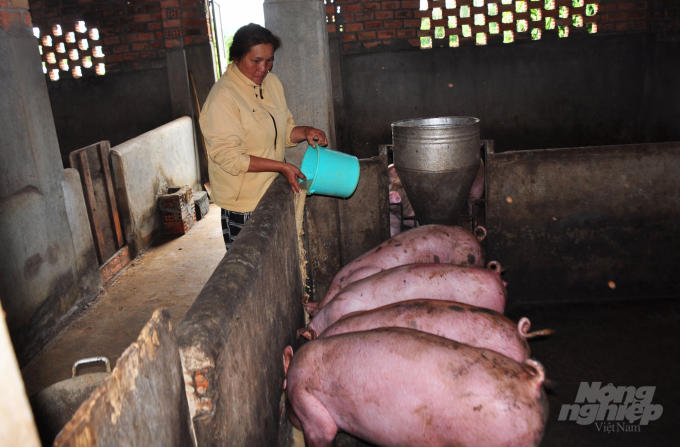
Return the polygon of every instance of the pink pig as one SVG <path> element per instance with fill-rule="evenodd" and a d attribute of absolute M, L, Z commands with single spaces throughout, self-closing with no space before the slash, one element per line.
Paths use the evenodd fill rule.
<path fill-rule="evenodd" d="M 349 332 L 356 332 L 385 327 L 401 327 L 414 329 L 439 336 L 475 347 L 492 350 L 519 362 L 526 360 L 530 355 L 530 349 L 526 339 L 551 333 L 551 329 L 529 333 L 530 321 L 523 317 L 517 324 L 501 314 L 491 310 L 456 302 L 420 299 L 400 302 L 369 311 L 350 314 L 343 317 L 325 330 L 319 337 L 323 338 Z M 312 332 L 311 339 L 315 338 Z"/>
<path fill-rule="evenodd" d="M 548 414 L 547 400 L 542 388 L 545 377 L 544 368 L 531 358 L 520 363 L 495 352 L 472 347 L 434 335 L 406 328 L 382 328 L 319 339 L 305 344 L 294 357 L 290 345 L 284 351 L 286 406 L 291 424 L 303 431 L 307 447 L 331 447 L 336 434 L 341 430 L 378 446 L 471 447 L 518 447 L 537 446 L 541 441 Z"/>
<path fill-rule="evenodd" d="M 466 267 L 447 264 L 410 264 L 393 268 L 358 281 L 345 288 L 315 315 L 307 327 L 299 330 L 297 334 L 310 338 L 315 334 L 320 334 L 329 326 L 344 316 L 354 312 L 371 310 L 393 303 L 422 298 L 459 302 L 493 310 L 502 313 L 504 310 L 507 292 L 500 275 L 499 263 L 491 262 L 497 268 L 493 270 L 477 267 Z"/>
<path fill-rule="evenodd" d="M 416 263 L 434 263 L 484 266 L 484 257 L 479 238 L 461 227 L 441 225 L 427 225 L 403 232 L 393 237 L 346 265 L 335 275 L 327 292 L 320 302 L 307 302 L 303 304 L 308 312 L 312 315 L 322 308 L 341 290 L 349 284 L 372 275 L 397 266 Z"/>

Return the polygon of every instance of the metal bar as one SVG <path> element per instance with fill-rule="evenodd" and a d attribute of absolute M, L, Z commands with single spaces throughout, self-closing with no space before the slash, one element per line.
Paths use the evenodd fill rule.
<path fill-rule="evenodd" d="M 84 150 L 79 155 L 83 188 L 88 215 L 94 236 L 96 241 L 95 246 L 100 265 L 105 261 L 104 256 L 105 244 L 101 228 L 99 217 L 96 208 L 96 203 L 92 184 L 92 180 L 90 172 L 88 159 Z"/>
<path fill-rule="evenodd" d="M 119 249 L 124 245 L 123 237 L 120 222 L 115 195 L 115 191 L 113 187 L 111 174 L 108 162 L 108 158 L 104 153 L 104 144 L 100 143 L 98 146 L 98 150 L 100 162 L 103 168 L 103 172 L 107 191 L 108 201 L 109 208 L 113 222 L 116 236 L 116 248 Z"/>

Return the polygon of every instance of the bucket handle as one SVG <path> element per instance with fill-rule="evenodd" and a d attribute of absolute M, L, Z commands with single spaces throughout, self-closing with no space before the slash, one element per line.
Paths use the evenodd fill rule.
<path fill-rule="evenodd" d="M 106 366 L 106 372 L 109 373 L 111 372 L 111 368 L 109 359 L 105 357 L 101 356 L 85 358 L 75 362 L 72 368 L 72 378 L 76 377 L 77 371 L 77 366 L 90 363 L 100 362 L 104 362 Z"/>

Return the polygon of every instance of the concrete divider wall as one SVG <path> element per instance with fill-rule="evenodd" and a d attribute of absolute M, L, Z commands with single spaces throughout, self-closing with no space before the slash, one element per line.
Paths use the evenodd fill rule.
<path fill-rule="evenodd" d="M 166 193 L 168 187 L 188 185 L 197 191 L 201 190 L 198 157 L 194 143 L 192 118 L 183 117 L 112 148 L 111 155 L 121 220 L 125 232 L 125 236 L 134 257 L 142 250 L 148 248 L 160 232 L 161 224 L 156 208 L 156 199 L 158 195 Z"/>
<path fill-rule="evenodd" d="M 302 292 L 292 191 L 284 178 L 280 175 L 272 184 L 241 233 L 217 268 L 176 330 L 183 365 L 188 398 L 199 446 L 271 446 L 276 445 L 279 422 L 279 404 L 282 391 L 283 371 L 282 356 L 285 346 L 295 343 L 295 330 L 304 325 L 303 312 L 300 302 Z"/>
<path fill-rule="evenodd" d="M 296 330 L 304 326 L 301 302 L 302 290 L 292 191 L 285 179 L 280 175 L 271 185 L 236 241 L 221 262 L 176 330 L 189 402 L 199 446 L 290 446 L 291 425 L 280 418 L 283 377 L 282 353 L 289 343 L 297 351 Z M 310 264 L 312 283 L 319 281 L 319 287 L 312 286 L 315 296 L 323 295 L 330 277 L 355 253 L 363 253 L 389 237 L 388 194 L 386 170 L 387 161 L 385 156 L 360 161 L 361 179 L 355 195 L 345 200 L 316 196 L 307 197 L 305 246 L 309 247 L 307 258 Z"/>

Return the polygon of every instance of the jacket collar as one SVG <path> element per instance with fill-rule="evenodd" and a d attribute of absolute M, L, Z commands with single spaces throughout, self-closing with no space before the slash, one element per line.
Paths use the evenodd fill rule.
<path fill-rule="evenodd" d="M 227 70 L 227 75 L 231 76 L 237 79 L 245 85 L 251 87 L 260 87 L 250 79 L 243 74 L 238 68 L 236 64 L 232 62 L 228 65 Z M 262 83 L 262 89 L 264 90 L 267 78 L 266 75 Z"/>

